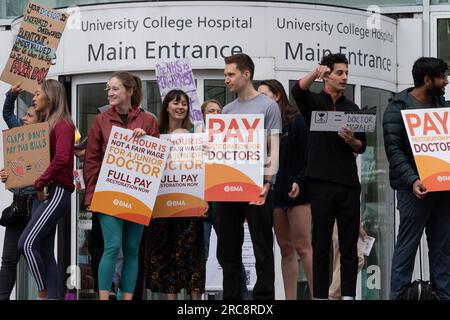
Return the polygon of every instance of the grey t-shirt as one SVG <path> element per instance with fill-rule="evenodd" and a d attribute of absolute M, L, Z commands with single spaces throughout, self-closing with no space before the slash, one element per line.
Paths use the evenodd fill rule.
<path fill-rule="evenodd" d="M 251 99 L 247 100 L 239 100 L 239 98 L 226 105 L 223 109 L 222 114 L 264 114 L 264 129 L 266 129 L 268 135 L 272 135 L 281 133 L 282 125 L 281 114 L 277 103 L 263 94 L 260 94 L 255 97 Z"/>

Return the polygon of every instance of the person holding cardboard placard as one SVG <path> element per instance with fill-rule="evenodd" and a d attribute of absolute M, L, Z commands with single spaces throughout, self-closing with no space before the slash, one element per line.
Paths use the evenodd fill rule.
<path fill-rule="evenodd" d="M 312 236 L 313 256 L 313 294 L 315 299 L 328 299 L 330 255 L 332 231 L 335 220 L 337 221 L 341 254 L 341 283 L 342 299 L 353 300 L 356 294 L 357 266 L 357 247 L 360 219 L 360 194 L 361 188 L 358 176 L 356 161 L 353 153 L 364 153 L 366 145 L 364 133 L 356 133 L 344 126 L 339 132 L 330 132 L 310 131 L 308 143 L 308 153 L 306 171 L 308 193 L 311 203 L 313 226 Z M 359 112 L 359 107 L 344 96 L 344 92 L 348 78 L 348 61 L 344 54 L 328 54 L 322 58 L 320 65 L 298 81 L 292 90 L 295 101 L 310 127 L 312 111 L 344 111 Z M 324 87 L 321 93 L 313 93 L 308 89 L 316 79 L 323 79 Z"/>
<path fill-rule="evenodd" d="M 91 203 L 111 130 L 115 126 L 133 130 L 133 137 L 140 137 L 147 134 L 159 138 L 159 133 L 155 119 L 149 114 L 144 112 L 139 108 L 142 98 L 142 83 L 140 78 L 127 72 L 123 71 L 114 73 L 109 80 L 107 86 L 110 108 L 105 112 L 97 114 L 89 132 L 84 163 L 84 176 L 86 187 L 85 205 L 88 209 Z M 138 270 L 138 254 L 144 226 L 133 222 L 127 221 L 103 213 L 94 213 L 98 214 L 104 241 L 104 248 L 98 271 L 100 300 L 108 300 L 116 263 L 121 247 L 124 255 L 121 283 L 121 288 L 124 300 L 131 300 L 134 292 Z"/>
<path fill-rule="evenodd" d="M 156 218 L 151 220 L 148 232 L 148 258 L 146 262 L 148 270 L 148 287 L 154 292 L 161 292 L 166 294 L 168 300 L 174 300 L 181 289 L 186 289 L 192 300 L 200 300 L 205 288 L 205 260 L 203 219 L 198 217 L 181 217 L 179 218 Z M 189 98 L 183 90 L 170 90 L 164 98 L 158 118 L 159 129 L 162 134 L 181 133 L 191 132 L 193 127 L 189 117 Z"/>
<path fill-rule="evenodd" d="M 415 257 L 424 229 L 426 233 L 429 251 L 430 279 L 436 293 L 440 299 L 450 299 L 450 217 L 449 213 L 450 203 L 450 191 L 429 192 L 420 179 L 400 110 L 413 109 L 442 108 L 447 107 L 444 97 L 445 87 L 448 83 L 447 74 L 448 66 L 443 60 L 430 57 L 423 57 L 416 60 L 412 69 L 412 74 L 414 81 L 414 88 L 408 88 L 394 96 L 390 101 L 383 116 L 383 130 L 385 149 L 389 164 L 389 175 L 391 187 L 397 191 L 397 207 L 399 211 L 400 221 L 396 244 L 394 249 L 391 273 L 390 299 L 399 299 L 410 283 L 414 266 Z"/>
<path fill-rule="evenodd" d="M 41 176 L 33 183 L 37 193 L 37 204 L 33 206 L 32 216 L 20 238 L 18 246 L 25 258 L 38 287 L 38 298 L 43 299 L 57 299 L 58 278 L 59 278 L 57 266 L 54 255 L 54 241 L 58 220 L 64 215 L 70 213 L 70 194 L 74 191 L 73 176 L 73 148 L 75 137 L 75 127 L 71 119 L 67 103 L 66 93 L 63 84 L 55 80 L 44 80 L 32 99 L 36 110 L 42 114 L 42 120 L 48 121 L 50 132 L 50 164 Z"/>
<path fill-rule="evenodd" d="M 2 255 L 2 263 L 0 273 L 0 300 L 9 300 L 13 288 L 16 281 L 17 272 L 17 264 L 20 258 L 20 253 L 17 246 L 20 237 L 26 225 L 27 221 L 23 221 L 22 223 L 9 225 L 5 225 L 5 232 Z M 12 87 L 6 94 L 6 98 L 3 108 L 3 118 L 9 128 L 14 128 L 19 126 L 32 124 L 40 122 L 40 114 L 36 111 L 34 106 L 29 106 L 24 116 L 20 120 L 14 113 L 14 105 L 19 93 L 22 90 L 20 82 Z M 28 211 L 20 216 L 31 216 L 32 207 L 35 196 L 35 191 L 33 187 L 24 188 L 9 190 L 14 193 L 13 203 L 19 210 Z M 8 176 L 6 170 L 2 169 L 0 172 L 0 178 L 3 183 L 7 182 Z"/>
<path fill-rule="evenodd" d="M 225 58 L 225 66 L 224 71 L 225 83 L 229 90 L 237 94 L 237 99 L 226 105 L 223 110 L 222 114 L 233 114 L 264 115 L 264 128 L 267 134 L 267 153 L 271 157 L 265 159 L 264 164 L 270 162 L 271 168 L 265 168 L 262 191 L 257 202 L 217 202 L 218 243 L 217 252 L 218 260 L 223 269 L 223 299 L 228 300 L 242 299 L 241 282 L 242 248 L 244 237 L 243 222 L 247 220 L 256 261 L 255 265 L 257 278 L 253 291 L 253 299 L 258 300 L 267 300 L 274 299 L 275 292 L 274 287 L 274 265 L 272 219 L 272 192 L 271 188 L 274 175 L 278 166 L 278 139 L 282 128 L 280 111 L 276 102 L 255 90 L 252 83 L 255 67 L 254 62 L 247 54 L 236 54 Z"/>
<path fill-rule="evenodd" d="M 217 210 L 215 202 L 208 202 L 208 207 L 209 205 L 207 216 L 204 221 L 204 234 L 205 250 L 206 262 L 209 255 L 209 246 L 212 227 L 216 233 L 218 232 L 217 227 Z M 222 114 L 222 106 L 220 102 L 214 99 L 210 99 L 205 101 L 201 106 L 204 122 L 207 114 Z M 248 293 L 247 285 L 246 272 L 244 264 L 242 262 L 241 279 L 241 285 L 242 295 L 244 296 Z"/>

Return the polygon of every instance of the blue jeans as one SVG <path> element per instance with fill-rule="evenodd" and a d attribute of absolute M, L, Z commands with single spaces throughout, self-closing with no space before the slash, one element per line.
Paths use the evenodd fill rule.
<path fill-rule="evenodd" d="M 402 292 L 411 281 L 415 257 L 424 228 L 427 238 L 429 251 L 430 279 L 434 287 L 436 293 L 440 299 L 450 299 L 450 192 L 429 192 L 424 199 L 418 199 L 410 190 L 399 190 L 397 193 L 398 201 L 397 205 L 400 215 L 400 221 L 399 230 L 393 256 L 391 275 L 391 280 L 390 299 L 394 300 L 398 298 Z"/>
<path fill-rule="evenodd" d="M 5 232 L 3 247 L 2 262 L 0 273 L 0 300 L 9 300 L 11 293 L 16 281 L 17 264 L 18 264 L 20 257 L 20 253 L 17 247 L 18 242 L 21 235 L 25 227 L 25 225 L 21 226 L 10 226 L 6 227 Z"/>

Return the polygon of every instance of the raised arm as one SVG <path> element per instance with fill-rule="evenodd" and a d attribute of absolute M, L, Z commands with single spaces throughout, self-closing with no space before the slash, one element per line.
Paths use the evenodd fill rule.
<path fill-rule="evenodd" d="M 3 108 L 3 118 L 9 128 L 13 128 L 21 126 L 21 123 L 14 113 L 14 105 L 17 98 L 18 94 L 21 90 L 20 86 L 20 82 L 14 86 L 12 86 L 10 90 L 6 93 L 6 97 Z"/>

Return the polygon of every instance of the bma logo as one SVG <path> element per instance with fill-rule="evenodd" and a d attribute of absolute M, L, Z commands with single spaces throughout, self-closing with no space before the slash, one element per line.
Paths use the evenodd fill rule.
<path fill-rule="evenodd" d="M 121 200 L 115 199 L 113 201 L 113 205 L 116 206 L 124 207 L 128 209 L 131 209 L 132 208 L 131 204 Z"/>
<path fill-rule="evenodd" d="M 225 192 L 242 192 L 244 191 L 242 187 L 243 186 L 225 186 L 224 189 Z"/>
<path fill-rule="evenodd" d="M 169 207 L 180 206 L 184 206 L 186 205 L 185 201 L 178 201 L 174 200 L 170 200 L 166 202 L 166 205 Z"/>

